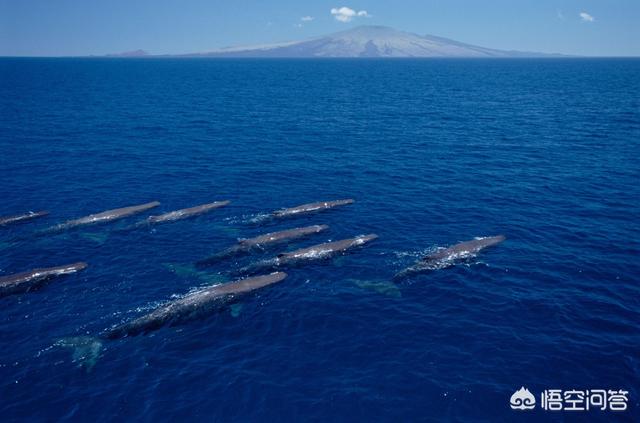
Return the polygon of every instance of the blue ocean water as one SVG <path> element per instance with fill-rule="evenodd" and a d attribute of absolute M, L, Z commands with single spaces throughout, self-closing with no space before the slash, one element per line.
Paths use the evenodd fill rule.
<path fill-rule="evenodd" d="M 55 281 L 37 291 L 0 299 L 0 413 L 3 421 L 172 421 L 189 419 L 211 421 L 520 421 L 524 418 L 634 421 L 640 419 L 640 59 L 492 60 L 212 60 L 0 59 L 0 215 L 44 209 L 52 212 L 44 219 L 0 230 L 0 275 L 83 260 L 90 264 L 85 272 Z M 104 344 L 96 364 L 88 368 L 70 350 L 55 345 L 60 338 L 95 335 L 202 285 L 227 280 L 232 270 L 285 250 L 372 232 L 381 236 L 372 244 L 335 259 L 293 268 L 284 282 L 246 297 L 238 314 L 224 309 L 208 318 Z M 134 231 L 117 231 L 147 215 L 112 224 L 82 228 L 53 236 L 32 237 L 34 231 L 94 212 L 157 200 L 163 204 L 151 214 L 227 199 L 233 204 L 198 218 Z M 537 396 L 545 389 L 623 389 L 629 391 L 627 412 L 513 411 L 508 400 L 523 385 Z M 222 262 L 201 274 L 188 265 L 245 237 L 315 223 L 330 225 L 330 231 L 259 254 Z M 392 275 L 434 249 L 477 237 L 505 233 L 507 241 L 465 263 L 390 285 Z M 354 197 L 354 205 L 284 221 L 261 221 L 265 212 L 306 202 Z"/>

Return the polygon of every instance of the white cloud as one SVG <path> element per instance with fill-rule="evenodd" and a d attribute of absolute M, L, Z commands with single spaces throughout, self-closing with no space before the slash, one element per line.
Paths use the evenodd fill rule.
<path fill-rule="evenodd" d="M 301 17 L 300 20 L 304 22 L 309 22 L 314 20 L 314 17 L 310 16 L 303 16 L 305 17 Z"/>
<path fill-rule="evenodd" d="M 331 13 L 335 18 L 337 20 L 341 22 L 346 23 L 351 21 L 357 17 L 371 17 L 366 10 L 356 11 L 348 7 L 343 7 L 337 8 L 332 8 Z"/>
<path fill-rule="evenodd" d="M 583 22 L 594 22 L 595 20 L 595 18 L 589 14 L 585 12 L 580 12 L 579 15 Z"/>
<path fill-rule="evenodd" d="M 557 9 L 557 18 L 560 20 L 565 20 L 565 17 L 562 11 L 562 10 Z"/>

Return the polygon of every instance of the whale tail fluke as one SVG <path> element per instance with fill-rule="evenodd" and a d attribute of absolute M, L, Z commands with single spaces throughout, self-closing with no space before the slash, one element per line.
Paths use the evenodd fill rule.
<path fill-rule="evenodd" d="M 392 279 L 392 282 L 397 283 L 401 282 L 413 274 L 417 272 L 411 268 L 407 268 L 395 274 Z"/>
<path fill-rule="evenodd" d="M 163 263 L 166 268 L 177 276 L 184 279 L 193 279 L 205 284 L 216 284 L 228 282 L 228 278 L 226 276 L 216 273 L 200 270 L 193 264 L 165 263 Z"/>
<path fill-rule="evenodd" d="M 99 245 L 103 245 L 108 239 L 109 237 L 109 233 L 103 232 L 104 233 L 94 232 L 85 232 L 80 234 L 80 237 L 86 240 L 90 241 Z"/>
<path fill-rule="evenodd" d="M 224 260 L 227 256 L 222 252 L 207 257 L 203 259 L 199 260 L 194 263 L 196 268 L 198 269 L 202 269 L 213 266 L 219 262 Z"/>
<path fill-rule="evenodd" d="M 378 294 L 393 298 L 401 298 L 402 294 L 400 288 L 398 284 L 392 281 L 381 279 L 373 280 L 369 280 L 351 279 L 350 282 L 351 282 L 361 289 L 368 291 L 374 292 Z"/>
<path fill-rule="evenodd" d="M 243 304 L 241 303 L 235 303 L 230 306 L 230 315 L 235 318 L 237 318 L 240 314 L 242 310 L 243 306 Z"/>
<path fill-rule="evenodd" d="M 90 372 L 97 363 L 103 348 L 103 343 L 100 338 L 87 336 L 79 336 L 77 337 L 67 337 L 59 339 L 54 345 L 60 347 L 72 350 L 72 359 L 79 367 L 88 372 Z"/>

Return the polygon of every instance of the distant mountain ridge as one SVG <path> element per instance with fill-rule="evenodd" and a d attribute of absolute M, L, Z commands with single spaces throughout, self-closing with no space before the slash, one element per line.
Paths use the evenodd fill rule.
<path fill-rule="evenodd" d="M 472 45 L 432 35 L 420 35 L 382 26 L 360 26 L 348 30 L 300 41 L 254 46 L 225 48 L 207 52 L 175 55 L 175 57 L 201 57 L 294 58 L 345 58 L 368 57 L 391 58 L 497 58 L 520 57 L 550 57 L 562 55 L 528 52 L 499 50 Z M 129 54 L 117 57 L 141 57 Z"/>
<path fill-rule="evenodd" d="M 142 57 L 149 56 L 149 53 L 144 50 L 139 49 L 137 50 L 130 51 L 119 53 L 105 55 L 108 57 Z"/>

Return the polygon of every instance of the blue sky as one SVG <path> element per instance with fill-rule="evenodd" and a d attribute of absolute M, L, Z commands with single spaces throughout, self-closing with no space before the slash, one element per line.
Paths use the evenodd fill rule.
<path fill-rule="evenodd" d="M 142 49 L 154 54 L 200 52 L 226 46 L 258 44 L 302 39 L 338 31 L 362 24 L 385 25 L 415 33 L 437 35 L 473 44 L 494 48 L 584 55 L 625 56 L 640 56 L 640 0 L 388 0 L 329 1 L 165 0 L 0 0 L 0 55 L 41 56 L 102 54 Z"/>

